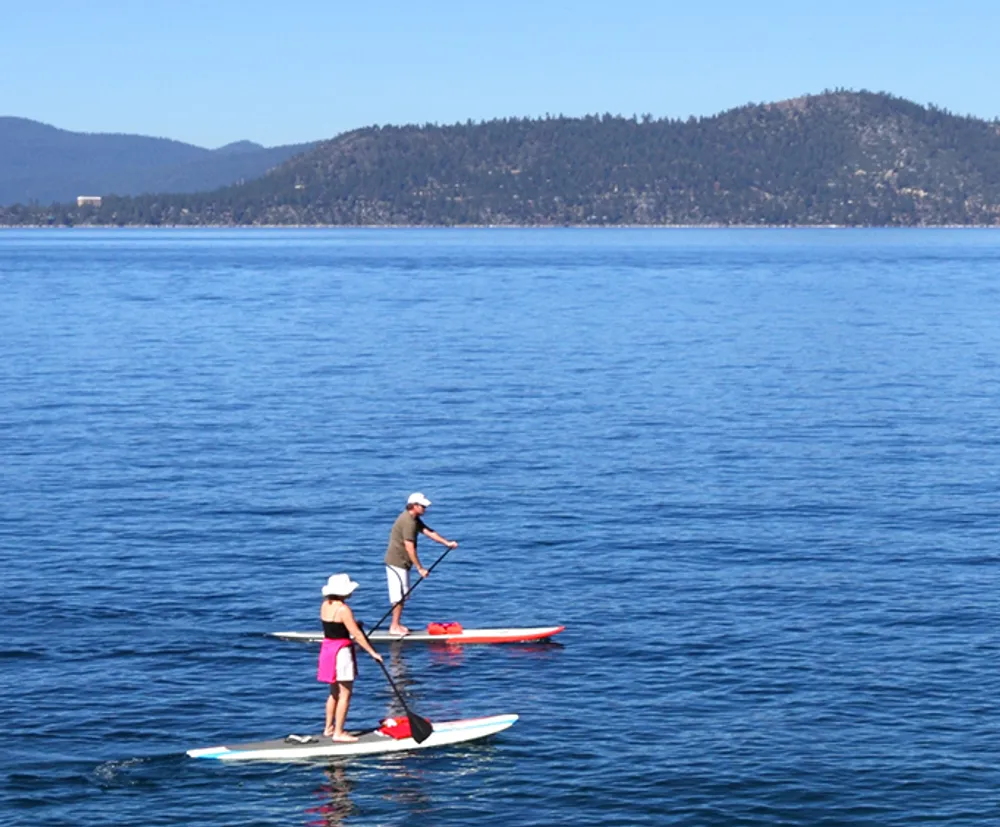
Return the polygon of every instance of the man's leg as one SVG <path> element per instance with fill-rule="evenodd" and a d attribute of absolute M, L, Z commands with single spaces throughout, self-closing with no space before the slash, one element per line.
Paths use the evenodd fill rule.
<path fill-rule="evenodd" d="M 402 635 L 409 634 L 410 630 L 406 627 L 402 625 L 401 620 L 403 606 L 403 602 L 396 604 L 393 608 L 391 618 L 391 624 L 389 630 L 390 634 L 395 634 Z"/>
<path fill-rule="evenodd" d="M 410 633 L 409 629 L 402 624 L 401 617 L 406 595 L 409 589 L 409 570 L 398 567 L 386 565 L 390 601 L 393 605 L 389 633 L 395 635 L 405 635 Z"/>

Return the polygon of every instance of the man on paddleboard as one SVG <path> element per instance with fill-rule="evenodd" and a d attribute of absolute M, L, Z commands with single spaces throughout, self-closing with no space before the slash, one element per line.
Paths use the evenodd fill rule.
<path fill-rule="evenodd" d="M 391 530 L 385 560 L 390 601 L 393 606 L 389 633 L 395 635 L 407 635 L 411 631 L 401 623 L 403 604 L 410 587 L 409 578 L 410 569 L 415 566 L 422 579 L 428 576 L 428 570 L 422 566 L 417 553 L 417 539 L 420 533 L 452 550 L 459 545 L 456 541 L 446 539 L 425 524 L 421 518 L 432 503 L 423 493 L 415 492 L 409 496 L 404 510 L 396 519 Z"/>

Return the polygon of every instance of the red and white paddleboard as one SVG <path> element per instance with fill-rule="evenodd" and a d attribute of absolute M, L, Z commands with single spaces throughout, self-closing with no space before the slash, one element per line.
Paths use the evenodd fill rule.
<path fill-rule="evenodd" d="M 564 630 L 563 625 L 541 627 L 511 628 L 467 629 L 459 627 L 460 631 L 449 631 L 449 627 L 457 626 L 457 624 L 430 624 L 429 629 L 413 631 L 405 636 L 393 635 L 385 631 L 377 630 L 369 634 L 368 638 L 373 643 L 400 642 L 439 643 L 443 642 L 460 644 L 473 643 L 519 643 L 543 641 L 550 638 Z M 311 632 L 299 632 L 292 631 L 269 633 L 274 637 L 292 641 L 314 643 L 323 641 L 323 631 Z"/>

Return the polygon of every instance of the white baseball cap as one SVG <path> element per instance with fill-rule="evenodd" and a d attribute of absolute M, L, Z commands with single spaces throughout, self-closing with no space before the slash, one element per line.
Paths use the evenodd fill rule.
<path fill-rule="evenodd" d="M 414 492 L 407 498 L 407 505 L 418 504 L 425 507 L 429 507 L 431 505 L 431 501 L 421 492 Z"/>
<path fill-rule="evenodd" d="M 350 595 L 357 588 L 359 584 L 351 580 L 348 574 L 344 573 L 330 575 L 327 582 L 322 589 L 323 596 L 332 596 L 345 597 Z"/>

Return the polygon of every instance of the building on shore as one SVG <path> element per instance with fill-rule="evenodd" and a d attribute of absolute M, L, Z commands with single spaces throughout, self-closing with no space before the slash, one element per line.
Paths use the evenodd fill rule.
<path fill-rule="evenodd" d="M 103 199 L 99 196 L 82 196 L 77 196 L 76 202 L 78 207 L 91 206 L 100 207 Z"/>

